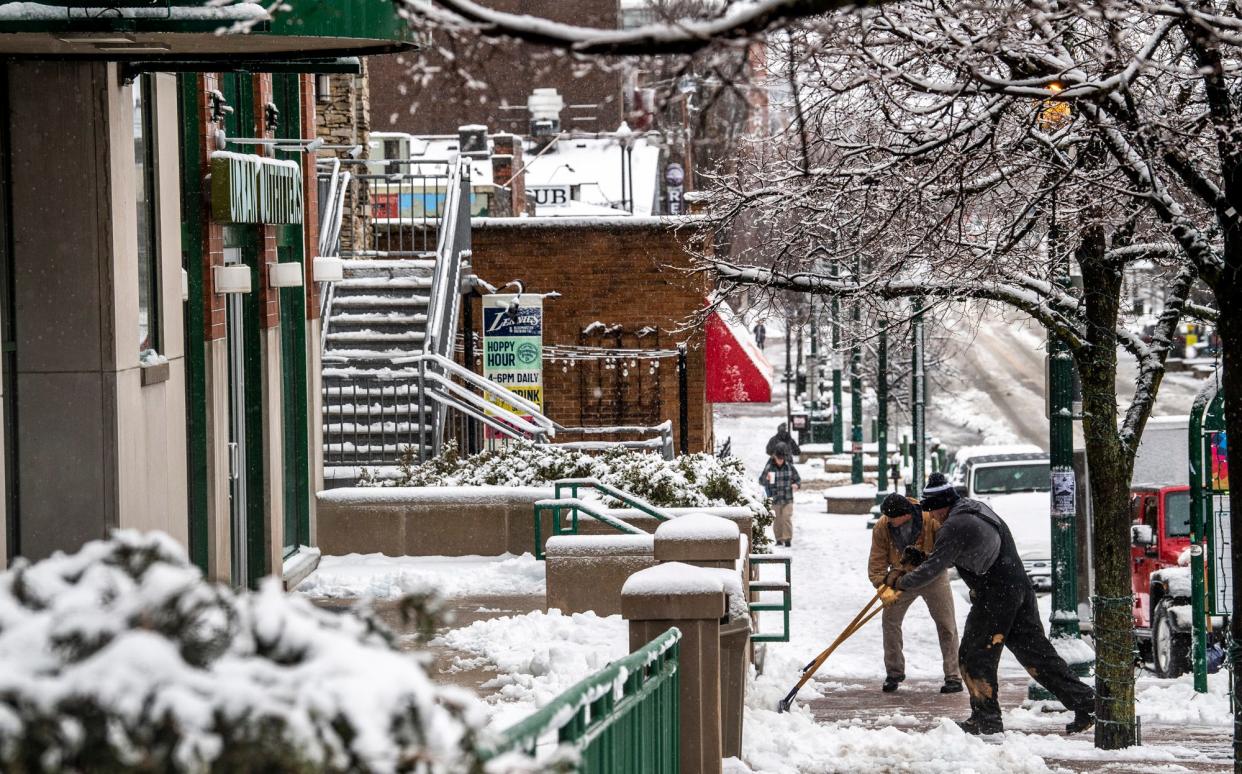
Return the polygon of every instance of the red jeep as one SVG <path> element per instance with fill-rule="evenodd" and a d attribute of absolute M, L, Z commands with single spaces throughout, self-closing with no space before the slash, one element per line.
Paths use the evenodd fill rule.
<path fill-rule="evenodd" d="M 1191 596 L 1189 567 L 1179 566 L 1179 557 L 1190 545 L 1190 495 L 1188 485 L 1171 486 L 1137 486 L 1132 489 L 1131 511 L 1132 515 L 1132 585 L 1134 596 L 1133 617 L 1141 654 L 1153 663 L 1154 670 L 1160 677 L 1175 677 L 1190 669 Z"/>

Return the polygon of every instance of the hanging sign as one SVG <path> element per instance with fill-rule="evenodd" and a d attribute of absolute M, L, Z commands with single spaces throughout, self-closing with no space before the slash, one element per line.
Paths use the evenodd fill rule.
<path fill-rule="evenodd" d="M 507 294 L 483 295 L 483 375 L 543 409 L 543 343 L 542 339 L 543 321 L 542 298 L 538 296 Z M 501 404 L 515 413 L 525 417 L 525 412 L 507 404 Z"/>
<path fill-rule="evenodd" d="M 298 224 L 303 222 L 302 176 L 300 166 L 294 161 L 273 159 L 256 155 L 217 151 L 211 155 L 211 204 L 213 220 L 219 223 L 234 224 Z"/>

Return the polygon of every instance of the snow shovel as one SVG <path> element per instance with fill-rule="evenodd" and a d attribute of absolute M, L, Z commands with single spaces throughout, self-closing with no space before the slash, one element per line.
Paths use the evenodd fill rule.
<path fill-rule="evenodd" d="M 882 605 L 873 609 L 872 607 L 879 599 L 886 586 L 881 585 L 874 596 L 825 650 L 803 668 L 801 677 L 797 683 L 791 690 L 777 705 L 778 712 L 783 713 L 789 710 L 800 688 L 808 682 L 836 648 L 851 636 L 883 609 Z"/>

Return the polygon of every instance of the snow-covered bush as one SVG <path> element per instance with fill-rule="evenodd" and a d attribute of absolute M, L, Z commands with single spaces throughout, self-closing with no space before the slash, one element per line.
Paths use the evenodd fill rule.
<path fill-rule="evenodd" d="M 432 684 L 415 656 L 397 651 L 391 633 L 365 616 L 325 611 L 269 582 L 258 592 L 237 591 L 205 582 L 177 543 L 167 536 L 121 531 L 108 540 L 89 543 L 74 555 L 59 554 L 34 564 L 19 561 L 0 577 L 0 770 L 8 772 L 462 772 L 475 770 L 474 740 L 484 714 L 470 693 Z"/>
<path fill-rule="evenodd" d="M 748 508 L 753 515 L 753 545 L 757 551 L 766 551 L 769 543 L 765 530 L 773 519 L 764 495 L 757 483 L 748 476 L 740 459 L 732 457 L 722 459 L 710 454 L 686 454 L 669 461 L 657 454 L 617 448 L 598 455 L 563 447 L 514 441 L 503 447 L 463 458 L 450 443 L 439 457 L 420 464 L 407 455 L 396 479 L 375 480 L 364 476 L 360 486 L 440 486 L 465 485 L 544 486 L 559 479 L 592 477 L 662 507 L 735 506 Z"/>

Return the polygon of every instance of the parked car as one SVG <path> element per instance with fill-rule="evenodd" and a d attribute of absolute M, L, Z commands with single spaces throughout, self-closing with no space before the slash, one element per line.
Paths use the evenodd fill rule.
<path fill-rule="evenodd" d="M 953 481 L 961 494 L 984 503 L 991 507 L 1009 526 L 1025 568 L 1037 591 L 1050 591 L 1052 587 L 1050 473 L 1050 459 L 1048 454 L 1033 447 L 1035 451 L 1011 451 L 1012 447 L 1004 447 L 1006 451 L 998 453 L 979 452 L 985 447 L 974 447 L 974 453 L 965 459 L 954 473 Z"/>
<path fill-rule="evenodd" d="M 1132 534 L 1131 557 L 1135 631 L 1142 657 L 1151 662 L 1156 675 L 1166 678 L 1176 677 L 1191 669 L 1191 584 L 1189 567 L 1180 563 L 1190 544 L 1190 495 L 1188 486 L 1139 485 L 1131 489 Z M 1213 641 L 1220 639 L 1224 622 L 1218 616 L 1213 622 Z"/>
<path fill-rule="evenodd" d="M 1005 445 L 982 445 L 961 447 L 956 452 L 947 472 L 950 482 L 956 485 L 964 485 L 967 462 L 977 457 L 1010 454 L 1042 453 L 1042 449 L 1038 445 L 1028 444 L 1007 444 Z"/>

